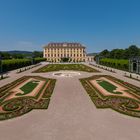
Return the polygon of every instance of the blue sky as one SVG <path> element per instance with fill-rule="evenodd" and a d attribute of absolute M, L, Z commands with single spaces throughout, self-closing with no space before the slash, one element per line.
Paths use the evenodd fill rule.
<path fill-rule="evenodd" d="M 79 42 L 87 46 L 87 52 L 97 52 L 101 51 L 105 49 L 121 48 L 125 48 L 132 44 L 140 45 L 140 0 L 0 0 L 0 50 L 26 50 L 30 51 L 37 50 L 42 50 L 42 45 L 46 44 L 50 42 Z"/>

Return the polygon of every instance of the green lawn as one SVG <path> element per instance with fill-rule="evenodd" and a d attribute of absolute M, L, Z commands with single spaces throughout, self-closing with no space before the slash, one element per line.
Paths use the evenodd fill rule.
<path fill-rule="evenodd" d="M 35 89 L 38 84 L 37 82 L 39 81 L 31 81 L 29 82 L 22 87 L 20 88 L 24 93 L 25 94 L 19 93 L 15 94 L 18 96 L 20 96 L 25 95 L 30 93 Z"/>
<path fill-rule="evenodd" d="M 89 72 L 98 72 L 98 71 L 90 67 L 83 64 L 50 64 L 48 65 L 47 65 L 35 71 L 36 72 L 49 72 L 53 71 L 66 70 L 82 71 Z"/>
<path fill-rule="evenodd" d="M 107 81 L 102 80 L 104 81 L 97 80 L 98 84 L 104 88 L 106 90 L 111 93 L 116 94 L 123 94 L 120 92 L 114 92 L 115 89 L 116 91 L 117 87 Z"/>

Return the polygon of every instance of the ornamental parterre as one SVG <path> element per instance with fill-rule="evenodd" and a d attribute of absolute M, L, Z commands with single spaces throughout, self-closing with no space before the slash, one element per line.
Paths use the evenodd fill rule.
<path fill-rule="evenodd" d="M 83 86 L 89 95 L 91 99 L 97 108 L 110 108 L 114 110 L 123 114 L 124 114 L 135 117 L 140 117 L 140 88 L 139 88 L 135 86 L 118 79 L 115 78 L 111 76 L 105 75 L 98 75 L 87 78 L 81 79 L 80 80 Z"/>
<path fill-rule="evenodd" d="M 52 94 L 55 84 L 56 80 L 54 79 L 47 79 L 42 77 L 36 76 L 25 76 L 7 85 L 0 88 L 0 120 L 5 120 L 20 116 L 29 112 L 33 109 L 47 109 L 50 101 L 50 98 Z"/>

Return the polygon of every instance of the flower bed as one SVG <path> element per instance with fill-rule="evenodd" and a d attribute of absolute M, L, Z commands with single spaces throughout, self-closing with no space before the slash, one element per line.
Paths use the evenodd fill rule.
<path fill-rule="evenodd" d="M 25 76 L 11 83 L 0 88 L 0 120 L 5 120 L 17 117 L 27 113 L 34 109 L 47 109 L 50 101 L 51 95 L 52 95 L 56 80 L 52 79 L 47 79 L 42 77 L 36 76 Z M 16 96 L 12 90 L 13 89 L 24 83 L 26 84 L 26 81 L 33 78 L 37 80 L 42 81 L 43 84 L 38 87 L 40 88 L 34 89 L 36 91 L 31 91 L 35 93 L 36 94 L 30 94 L 30 96 L 28 95 Z"/>
<path fill-rule="evenodd" d="M 85 65 L 81 64 L 50 64 L 48 65 L 47 65 L 43 67 L 38 69 L 39 70 L 33 71 L 37 73 L 48 72 L 54 71 L 67 70 L 79 71 L 92 72 L 100 72 L 98 71 L 97 70 Z"/>
<path fill-rule="evenodd" d="M 80 80 L 83 86 L 89 95 L 91 99 L 97 108 L 110 108 L 114 110 L 123 114 L 124 114 L 135 117 L 140 117 L 140 88 L 133 85 L 125 82 L 121 80 L 115 78 L 111 76 L 105 75 L 97 75 L 92 77 L 81 79 Z M 127 88 L 127 91 L 124 92 L 128 92 L 134 98 L 122 96 L 118 94 L 117 94 L 114 96 L 110 95 L 106 96 L 102 94 L 99 89 L 92 85 L 90 81 L 93 80 L 100 78 L 103 77 L 104 77 L 109 79 L 116 83 L 125 88 Z"/>

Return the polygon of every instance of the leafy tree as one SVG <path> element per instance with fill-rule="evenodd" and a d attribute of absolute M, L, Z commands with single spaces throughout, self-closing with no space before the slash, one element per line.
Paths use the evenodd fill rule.
<path fill-rule="evenodd" d="M 17 59 L 23 59 L 24 57 L 24 55 L 22 54 L 12 54 L 12 56 L 11 54 L 12 58 Z"/>
<path fill-rule="evenodd" d="M 34 50 L 33 55 L 35 58 L 39 57 L 43 57 L 43 52 L 35 51 Z"/>
<path fill-rule="evenodd" d="M 113 49 L 113 50 L 109 52 L 108 50 L 103 50 L 98 56 L 104 57 L 105 58 L 120 59 L 128 59 L 132 57 L 139 56 L 140 56 L 140 48 L 139 48 L 135 45 L 131 45 L 129 48 L 125 49 Z"/>
<path fill-rule="evenodd" d="M 125 50 L 125 54 L 124 54 L 126 59 L 128 59 L 132 57 L 139 56 L 139 53 L 140 49 L 135 45 L 131 45 L 130 47 Z"/>
<path fill-rule="evenodd" d="M 1 52 L 1 55 L 3 59 L 10 59 L 11 57 L 11 55 L 9 53 L 5 52 Z"/>
<path fill-rule="evenodd" d="M 105 50 L 103 50 L 100 54 L 100 56 L 107 57 L 109 57 L 110 53 L 106 48 Z"/>
<path fill-rule="evenodd" d="M 122 49 L 115 49 L 111 51 L 110 54 L 110 58 L 118 59 L 122 59 L 124 52 L 124 50 Z"/>
<path fill-rule="evenodd" d="M 68 62 L 69 60 L 69 58 L 61 58 L 62 62 Z"/>

